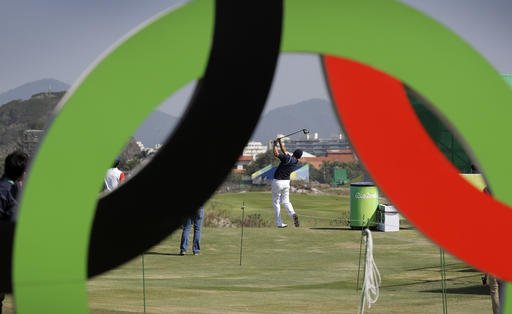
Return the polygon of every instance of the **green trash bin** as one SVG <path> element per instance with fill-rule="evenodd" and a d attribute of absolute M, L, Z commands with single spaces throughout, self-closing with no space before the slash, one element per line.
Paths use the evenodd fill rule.
<path fill-rule="evenodd" d="M 378 189 L 373 182 L 358 182 L 350 184 L 350 228 L 360 229 L 364 227 L 369 227 L 371 228 L 376 227 L 376 213 L 378 208 L 379 196 Z"/>

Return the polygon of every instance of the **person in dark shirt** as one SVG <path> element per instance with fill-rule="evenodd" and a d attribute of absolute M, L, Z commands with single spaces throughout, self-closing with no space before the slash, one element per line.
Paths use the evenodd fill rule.
<path fill-rule="evenodd" d="M 16 209 L 18 204 L 17 199 L 21 185 L 22 180 L 24 176 L 28 160 L 28 156 L 24 153 L 19 151 L 15 151 L 7 156 L 5 160 L 4 174 L 0 179 L 0 220 L 5 221 L 14 221 L 16 217 Z M 5 295 L 0 293 L 0 314 L 2 311 L 3 302 Z"/>
<path fill-rule="evenodd" d="M 487 274 L 489 289 L 492 305 L 493 314 L 498 314 L 503 312 L 501 310 L 502 308 L 505 292 L 505 282 L 491 274 Z M 482 190 L 486 194 L 492 196 L 491 189 L 487 186 Z"/>
<path fill-rule="evenodd" d="M 298 163 L 298 161 L 302 156 L 302 151 L 299 149 L 295 150 L 292 155 L 288 154 L 280 138 L 274 142 L 273 152 L 275 157 L 279 159 L 280 163 L 274 174 L 274 178 L 272 181 L 272 201 L 275 212 L 275 223 L 278 228 L 284 228 L 288 226 L 282 222 L 280 213 L 281 209 L 280 204 L 283 204 L 288 213 L 293 219 L 295 227 L 299 227 L 299 220 L 289 199 L 290 183 L 290 174 L 294 171 L 295 167 Z M 278 152 L 278 144 L 281 150 L 281 153 Z"/>

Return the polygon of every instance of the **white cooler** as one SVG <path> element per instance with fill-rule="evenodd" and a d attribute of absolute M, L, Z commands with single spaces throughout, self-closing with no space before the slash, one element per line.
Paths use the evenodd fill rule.
<path fill-rule="evenodd" d="M 377 230 L 387 232 L 392 232 L 399 231 L 399 213 L 394 206 L 390 205 L 383 204 L 379 204 L 377 212 L 376 223 L 377 221 Z"/>

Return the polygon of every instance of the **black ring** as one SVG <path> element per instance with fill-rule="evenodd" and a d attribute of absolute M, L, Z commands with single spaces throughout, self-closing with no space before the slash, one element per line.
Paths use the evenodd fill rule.
<path fill-rule="evenodd" d="M 207 201 L 231 170 L 257 124 L 271 86 L 279 52 L 282 27 L 282 1 L 271 0 L 254 2 L 218 0 L 216 4 L 213 44 L 205 74 L 198 84 L 186 113 L 175 131 L 151 162 L 137 175 L 112 193 L 99 201 L 91 235 L 89 250 L 88 275 L 93 276 L 111 269 L 141 254 L 164 239 L 181 225 L 185 218 L 193 215 L 202 204 Z"/>
<path fill-rule="evenodd" d="M 88 276 L 91 277 L 114 268 L 141 254 L 164 239 L 181 225 L 185 218 L 191 216 L 214 192 L 228 174 L 252 134 L 262 112 L 270 89 L 279 53 L 281 36 L 283 7 L 282 0 L 268 0 L 256 2 L 217 0 L 215 7 L 215 25 L 213 42 L 206 71 L 196 88 L 187 110 L 177 128 L 155 156 L 139 173 L 113 192 L 99 200 L 90 238 L 88 261 Z M 9 222 L 0 222 L 0 291 L 12 292 L 12 251 L 15 225 Z"/>

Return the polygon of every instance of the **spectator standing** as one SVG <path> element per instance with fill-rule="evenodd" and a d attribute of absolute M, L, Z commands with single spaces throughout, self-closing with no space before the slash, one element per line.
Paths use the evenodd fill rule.
<path fill-rule="evenodd" d="M 7 156 L 5 160 L 4 173 L 0 180 L 0 220 L 5 221 L 14 221 L 17 216 L 16 210 L 17 210 L 18 203 L 17 199 L 20 192 L 28 161 L 28 155 L 20 151 L 15 151 Z M 0 293 L 0 313 L 2 313 L 3 301 L 5 297 L 4 293 Z"/>
<path fill-rule="evenodd" d="M 503 301 L 505 285 L 503 281 L 491 274 L 487 274 L 487 281 L 489 288 L 492 305 L 493 314 L 501 314 L 501 308 Z M 491 191 L 487 185 L 483 190 L 483 192 L 489 195 L 492 195 Z"/>
<path fill-rule="evenodd" d="M 115 162 L 114 163 L 110 169 L 108 169 L 104 180 L 104 191 L 111 191 L 115 189 L 119 184 L 123 182 L 125 178 L 125 174 L 118 168 L 120 163 L 120 158 L 116 158 Z"/>
<path fill-rule="evenodd" d="M 180 245 L 180 255 L 185 255 L 187 251 L 189 239 L 189 233 L 192 226 L 193 225 L 194 232 L 193 236 L 193 240 L 192 249 L 193 255 L 199 255 L 200 251 L 200 242 L 201 238 L 202 226 L 204 215 L 204 207 L 202 206 L 191 218 L 187 218 L 183 226 Z"/>

